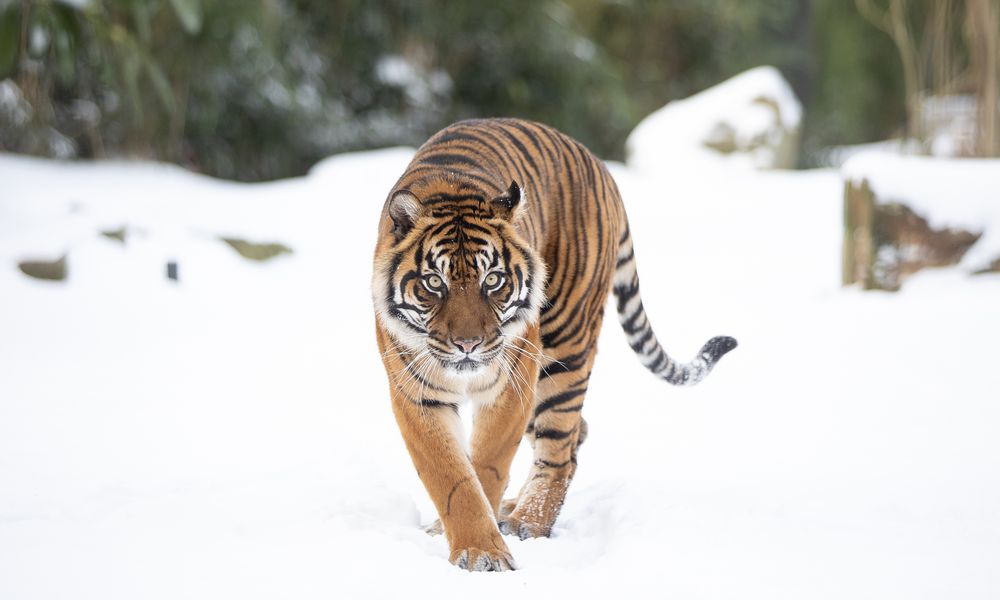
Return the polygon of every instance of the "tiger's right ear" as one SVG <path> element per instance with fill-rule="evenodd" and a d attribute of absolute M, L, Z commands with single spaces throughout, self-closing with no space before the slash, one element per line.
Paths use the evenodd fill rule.
<path fill-rule="evenodd" d="M 495 213 L 499 216 L 509 221 L 513 219 L 522 200 L 523 194 L 519 185 L 513 180 L 505 194 L 493 199 L 492 203 Z"/>
<path fill-rule="evenodd" d="M 407 233 L 411 230 L 421 210 L 421 205 L 418 199 L 408 190 L 399 190 L 392 195 L 388 202 L 388 214 L 393 223 L 393 234 L 397 242 L 403 239 Z"/>

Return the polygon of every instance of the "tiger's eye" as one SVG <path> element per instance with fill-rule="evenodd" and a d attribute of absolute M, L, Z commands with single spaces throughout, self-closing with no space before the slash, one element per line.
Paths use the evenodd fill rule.
<path fill-rule="evenodd" d="M 443 281 L 439 276 L 435 275 L 431 275 L 424 279 L 426 283 L 429 288 L 436 291 L 441 289 L 443 285 Z"/>
<path fill-rule="evenodd" d="M 485 285 L 489 288 L 493 288 L 497 286 L 500 282 L 500 276 L 496 273 L 491 273 L 486 276 L 484 281 Z"/>

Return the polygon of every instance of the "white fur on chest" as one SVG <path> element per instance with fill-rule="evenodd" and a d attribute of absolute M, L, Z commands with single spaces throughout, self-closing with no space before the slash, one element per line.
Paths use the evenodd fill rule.
<path fill-rule="evenodd" d="M 506 386 L 508 377 L 501 369 L 499 365 L 492 365 L 470 373 L 455 372 L 442 376 L 438 383 L 449 390 L 448 400 L 457 404 L 460 418 L 455 420 L 453 433 L 468 454 L 470 450 L 469 445 L 470 435 L 473 430 L 476 415 L 482 407 L 492 405 Z"/>

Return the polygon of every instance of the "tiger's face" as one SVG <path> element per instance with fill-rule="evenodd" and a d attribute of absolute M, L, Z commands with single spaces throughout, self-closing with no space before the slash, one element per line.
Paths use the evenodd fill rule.
<path fill-rule="evenodd" d="M 422 199 L 407 190 L 395 193 L 387 203 L 373 280 L 374 301 L 380 321 L 395 340 L 397 347 L 421 354 L 427 353 L 450 375 L 475 375 L 496 360 L 507 346 L 522 335 L 528 324 L 537 320 L 544 293 L 545 270 L 542 261 L 517 232 L 513 223 L 521 200 L 521 191 L 514 183 L 503 197 L 487 200 L 477 194 L 449 187 L 444 191 L 424 191 Z"/>

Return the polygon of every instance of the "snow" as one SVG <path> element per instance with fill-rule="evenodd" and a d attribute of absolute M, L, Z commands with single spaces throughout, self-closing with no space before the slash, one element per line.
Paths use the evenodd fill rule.
<path fill-rule="evenodd" d="M 961 265 L 967 271 L 974 271 L 984 268 L 1000 257 L 1000 159 L 955 159 L 900 155 L 895 153 L 874 150 L 859 153 L 849 158 L 841 167 L 845 181 L 858 183 L 867 180 L 879 203 L 898 202 L 906 205 L 936 228 L 959 228 L 983 235 L 963 258 Z"/>
<path fill-rule="evenodd" d="M 385 195 L 412 155 L 406 148 L 329 158 L 303 178 L 254 185 L 221 182 L 155 163 L 63 163 L 0 155 L 0 598 L 354 598 L 445 597 L 510 598 L 512 594 L 710 598 L 996 598 L 1000 593 L 1000 410 L 995 342 L 1000 335 L 1000 276 L 968 277 L 957 268 L 918 273 L 898 295 L 839 288 L 842 177 L 836 172 L 685 171 L 656 174 L 612 164 L 629 212 L 647 312 L 668 351 L 687 359 L 712 335 L 733 334 L 741 344 L 695 389 L 674 389 L 648 374 L 635 358 L 613 318 L 606 321 L 585 411 L 590 427 L 578 474 L 551 539 L 507 540 L 521 570 L 507 574 L 465 573 L 447 563 L 446 543 L 420 529 L 436 516 L 397 433 L 373 336 L 369 283 L 376 223 Z M 246 261 L 217 239 L 222 236 L 287 244 L 294 252 L 263 263 Z M 57 257 L 69 252 L 66 282 L 34 281 L 16 270 L 17 259 Z M 515 462 L 512 487 L 520 485 L 531 459 L 524 447 Z M 960 165 L 949 165 L 931 179 L 965 177 Z M 125 245 L 97 232 L 125 226 Z M 164 277 L 167 260 L 179 262 L 179 282 Z"/>
<path fill-rule="evenodd" d="M 974 156 L 977 136 L 977 114 L 979 110 L 975 96 L 966 94 L 951 95 L 922 97 L 920 101 L 920 110 L 927 139 L 927 146 L 931 155 L 944 157 Z"/>
<path fill-rule="evenodd" d="M 376 63 L 375 68 L 377 77 L 382 83 L 398 87 L 404 90 L 410 103 L 416 106 L 429 106 L 446 94 L 451 89 L 453 84 L 448 74 L 440 69 L 430 70 L 399 55 L 384 55 Z"/>
<path fill-rule="evenodd" d="M 31 119 L 33 112 L 31 105 L 26 100 L 22 92 L 15 82 L 9 79 L 0 81 L 0 116 L 12 127 L 20 127 L 25 125 Z"/>
<path fill-rule="evenodd" d="M 666 169 L 674 171 L 694 166 L 700 168 L 724 167 L 730 170 L 780 167 L 785 158 L 782 147 L 794 142 L 802 116 L 801 105 L 788 84 L 774 67 L 762 66 L 752 69 L 688 98 L 671 102 L 648 116 L 638 124 L 626 141 L 627 163 L 635 170 L 653 173 Z M 722 153 L 708 145 L 713 144 L 733 145 L 729 153 Z"/>

